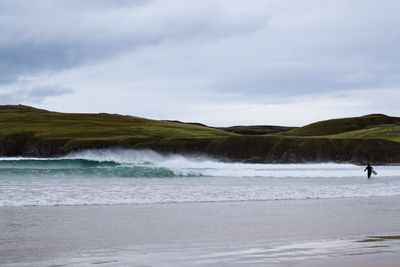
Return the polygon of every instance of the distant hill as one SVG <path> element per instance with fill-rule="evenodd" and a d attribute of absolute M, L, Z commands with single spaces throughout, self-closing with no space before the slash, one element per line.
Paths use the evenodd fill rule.
<path fill-rule="evenodd" d="M 65 113 L 53 112 L 22 105 L 0 106 L 0 155 L 17 155 L 50 156 L 64 154 L 76 150 L 82 149 L 112 147 L 132 147 L 140 143 L 144 144 L 164 141 L 168 139 L 179 139 L 190 138 L 195 139 L 225 137 L 233 134 L 221 130 L 190 124 L 185 124 L 173 122 L 152 120 L 138 117 L 104 113 L 96 114 Z"/>
<path fill-rule="evenodd" d="M 395 141 L 400 142 L 400 124 L 396 123 L 397 124 L 385 124 L 367 127 L 367 128 L 359 130 L 345 132 L 343 133 L 337 134 L 330 136 L 333 138 L 358 139 L 383 139 Z"/>
<path fill-rule="evenodd" d="M 100 113 L 98 114 L 73 113 L 62 113 L 43 110 L 21 105 L 14 106 L 0 106 L 0 136 L 17 132 L 28 132 L 33 134 L 38 137 L 81 139 L 117 139 L 122 140 L 125 138 L 160 138 L 215 137 L 232 135 L 230 133 L 220 130 L 193 124 L 187 124 L 168 121 L 160 121 L 131 116 L 126 116 L 115 114 Z"/>
<path fill-rule="evenodd" d="M 150 149 L 163 153 L 175 153 L 195 155 L 203 155 L 223 160 L 260 163 L 348 162 L 359 164 L 369 162 L 376 164 L 400 164 L 400 118 L 377 114 L 360 117 L 337 119 L 318 122 L 299 128 L 276 126 L 237 126 L 222 128 L 214 128 L 198 123 L 185 123 L 177 121 L 160 121 L 131 116 L 104 113 L 94 114 L 53 112 L 22 105 L 0 105 L 0 156 L 19 156 L 50 157 L 61 156 L 77 150 L 109 148 L 138 149 Z"/>
<path fill-rule="evenodd" d="M 395 125 L 400 124 L 400 118 L 395 117 L 391 117 L 383 114 L 372 114 L 367 116 L 357 117 L 345 118 L 322 121 L 310 124 L 309 125 L 291 130 L 285 133 L 285 135 L 298 136 L 322 136 L 340 134 L 349 132 L 362 130 L 366 130 L 373 127 L 384 125 Z M 375 137 L 379 137 L 379 135 Z"/>
<path fill-rule="evenodd" d="M 225 131 L 243 135 L 263 135 L 280 133 L 289 131 L 290 130 L 296 129 L 296 127 L 279 126 L 261 125 L 256 125 L 252 126 L 237 126 L 223 127 L 219 127 L 216 129 L 220 129 Z"/>
<path fill-rule="evenodd" d="M 290 130 L 296 129 L 296 127 L 281 126 L 265 125 L 258 125 L 240 126 L 218 127 L 214 127 L 208 126 L 204 124 L 193 122 L 183 122 L 176 120 L 166 120 L 170 122 L 171 122 L 196 125 L 210 128 L 219 129 L 224 131 L 238 134 L 243 135 L 262 135 L 279 133 L 286 132 Z"/>
<path fill-rule="evenodd" d="M 20 113 L 25 112 L 31 112 L 29 113 L 36 112 L 49 112 L 46 110 L 40 109 L 24 105 L 0 105 L 0 112 L 5 113 L 9 113 L 16 112 Z"/>

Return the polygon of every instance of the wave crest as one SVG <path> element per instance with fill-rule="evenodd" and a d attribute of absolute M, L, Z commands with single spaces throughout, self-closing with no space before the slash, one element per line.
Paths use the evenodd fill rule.
<path fill-rule="evenodd" d="M 103 150 L 90 150 L 74 153 L 62 158 L 50 158 L 46 159 L 30 158 L 0 158 L 0 176 L 83 176 L 116 177 L 185 177 L 189 176 L 224 177 L 267 177 L 271 178 L 290 177 L 326 178 L 331 177 L 360 177 L 364 175 L 362 166 L 348 164 L 258 164 L 221 162 L 204 157 L 191 157 L 180 155 L 164 155 L 148 150 L 136 150 L 107 149 Z M 385 172 L 379 174 L 390 177 L 400 176 L 400 167 L 385 167 Z"/>

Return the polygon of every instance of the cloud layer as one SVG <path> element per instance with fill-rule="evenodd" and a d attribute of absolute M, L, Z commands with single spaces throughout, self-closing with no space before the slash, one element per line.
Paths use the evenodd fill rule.
<path fill-rule="evenodd" d="M 396 114 L 396 104 L 390 99 L 398 95 L 400 82 L 400 35 L 398 31 L 400 21 L 397 12 L 400 8 L 400 2 L 393 0 L 379 2 L 372 0 L 333 1 L 303 0 L 252 0 L 248 1 L 226 0 L 184 1 L 173 0 L 135 1 L 77 1 L 9 1 L 0 1 L 0 102 L 34 104 L 40 107 L 66 111 L 117 112 L 163 119 L 176 119 L 205 122 L 214 125 L 243 124 L 270 124 L 274 123 L 300 125 L 313 120 L 378 112 Z"/>

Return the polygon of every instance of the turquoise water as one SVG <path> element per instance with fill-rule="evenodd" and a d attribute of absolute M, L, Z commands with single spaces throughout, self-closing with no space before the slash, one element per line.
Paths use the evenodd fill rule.
<path fill-rule="evenodd" d="M 259 200 L 302 199 L 400 196 L 400 166 L 375 166 L 378 175 L 369 180 L 365 178 L 364 166 L 357 166 L 349 164 L 251 164 L 222 162 L 202 157 L 190 157 L 179 155 L 163 155 L 150 151 L 118 150 L 97 150 L 80 152 L 56 159 L 20 158 L 0 158 L 0 206 L 44 206 L 67 205 L 136 204 L 182 202 L 254 201 Z"/>
<path fill-rule="evenodd" d="M 0 160 L 0 177 L 27 176 L 36 176 L 40 177 L 47 176 L 59 176 L 104 177 L 174 177 L 174 172 L 166 168 L 151 166 L 124 165 L 113 161 L 102 161 L 82 159 L 16 159 L 10 160 L 6 159 Z"/>

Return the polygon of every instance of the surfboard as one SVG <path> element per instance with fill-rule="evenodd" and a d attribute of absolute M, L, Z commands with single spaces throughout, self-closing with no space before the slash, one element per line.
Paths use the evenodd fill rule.
<path fill-rule="evenodd" d="M 372 170 L 372 174 L 377 175 L 377 172 L 374 170 Z"/>

